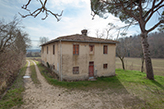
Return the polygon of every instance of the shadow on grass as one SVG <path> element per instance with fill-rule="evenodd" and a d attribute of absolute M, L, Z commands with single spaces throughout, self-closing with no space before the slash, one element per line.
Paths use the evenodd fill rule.
<path fill-rule="evenodd" d="M 42 75 L 46 78 L 47 82 L 55 86 L 67 88 L 69 92 L 79 90 L 88 92 L 89 91 L 98 95 L 99 95 L 99 100 L 100 98 L 103 102 L 106 99 L 110 98 L 110 101 L 109 101 L 112 105 L 113 108 L 120 108 L 120 106 L 127 107 L 131 106 L 135 108 L 136 106 L 140 106 L 141 102 L 142 104 L 143 102 L 144 101 L 135 96 L 130 94 L 124 86 L 117 77 L 118 76 L 112 77 L 100 77 L 95 81 L 80 81 L 70 82 L 62 81 L 62 82 L 48 76 L 47 72 L 42 72 Z M 105 96 L 106 95 L 108 96 Z"/>
<path fill-rule="evenodd" d="M 155 85 L 159 87 L 164 90 L 164 86 L 159 83 L 158 81 L 154 80 L 150 81 Z"/>
<path fill-rule="evenodd" d="M 111 102 L 113 106 L 112 107 L 116 108 L 120 108 L 120 106 L 119 104 L 123 105 L 124 107 L 128 107 L 130 106 L 135 107 L 140 104 L 144 101 L 135 96 L 129 93 L 122 83 L 121 82 L 118 77 L 119 76 L 109 77 L 100 77 L 95 81 L 75 81 L 71 82 L 63 81 L 59 81 L 53 77 L 52 72 L 51 72 L 45 67 L 41 64 L 38 64 L 38 67 L 42 75 L 44 76 L 48 83 L 55 86 L 67 88 L 69 92 L 75 90 L 89 91 L 98 95 L 97 96 L 101 97 L 100 98 L 102 101 L 108 98 L 110 98 L 110 101 L 108 102 Z M 102 95 L 103 96 L 99 96 L 100 95 L 98 94 Z M 105 96 L 106 95 L 108 96 Z"/>

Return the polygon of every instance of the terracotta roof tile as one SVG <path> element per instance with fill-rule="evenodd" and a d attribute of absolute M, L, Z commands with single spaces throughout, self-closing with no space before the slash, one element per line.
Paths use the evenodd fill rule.
<path fill-rule="evenodd" d="M 74 42 L 84 42 L 99 43 L 113 43 L 114 44 L 118 42 L 113 40 L 107 39 L 97 38 L 93 37 L 85 36 L 81 34 L 73 34 L 75 35 L 62 36 L 55 39 L 47 42 L 47 43 L 41 45 L 41 46 L 46 45 L 51 43 L 61 41 L 59 40 L 64 41 L 66 41 L 71 42 L 69 41 Z"/>

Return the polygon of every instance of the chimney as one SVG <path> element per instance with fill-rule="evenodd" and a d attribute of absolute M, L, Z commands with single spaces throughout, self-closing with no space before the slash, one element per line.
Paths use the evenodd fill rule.
<path fill-rule="evenodd" d="M 81 30 L 82 35 L 87 36 L 87 29 L 82 29 L 84 30 Z"/>

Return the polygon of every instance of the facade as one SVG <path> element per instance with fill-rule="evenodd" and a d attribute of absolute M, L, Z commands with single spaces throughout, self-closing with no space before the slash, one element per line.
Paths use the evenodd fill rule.
<path fill-rule="evenodd" d="M 42 62 L 45 66 L 49 65 L 55 73 L 59 76 L 61 80 L 83 80 L 88 79 L 93 77 L 110 76 L 114 76 L 115 74 L 115 54 L 116 44 L 117 42 L 112 40 L 108 40 L 97 38 L 87 36 L 87 30 L 82 30 L 82 34 L 78 34 L 60 37 L 56 39 L 50 41 L 46 43 L 41 45 L 42 46 L 41 55 Z"/>

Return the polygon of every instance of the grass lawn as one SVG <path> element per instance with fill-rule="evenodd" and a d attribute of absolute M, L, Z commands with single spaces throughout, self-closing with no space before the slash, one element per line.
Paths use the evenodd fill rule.
<path fill-rule="evenodd" d="M 23 97 L 22 93 L 25 89 L 24 86 L 23 77 L 25 74 L 27 66 L 27 63 L 20 71 L 19 75 L 18 76 L 14 82 L 11 87 L 7 92 L 5 96 L 0 100 L 0 109 L 8 109 L 14 106 L 18 106 L 19 107 L 22 103 L 23 105 Z"/>
<path fill-rule="evenodd" d="M 55 86 L 68 88 L 69 89 L 89 91 L 88 90 L 96 89 L 105 90 L 110 89 L 110 93 L 124 94 L 129 94 L 134 96 L 138 98 L 142 102 L 139 102 L 140 108 L 147 109 L 159 109 L 164 108 L 164 77 L 162 76 L 155 75 L 155 80 L 150 80 L 146 79 L 146 74 L 138 71 L 133 71 L 127 70 L 125 71 L 121 69 L 116 69 L 116 76 L 112 77 L 101 77 L 96 79 L 98 80 L 94 81 L 86 81 L 68 82 L 62 81 L 62 82 L 55 79 L 49 74 L 45 67 L 40 64 L 38 64 L 39 70 L 40 68 L 41 73 L 46 79 L 48 82 L 49 83 Z"/>

